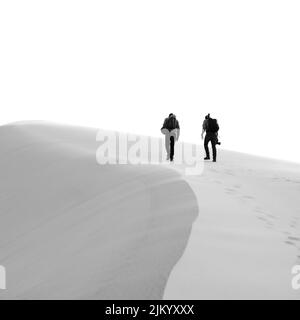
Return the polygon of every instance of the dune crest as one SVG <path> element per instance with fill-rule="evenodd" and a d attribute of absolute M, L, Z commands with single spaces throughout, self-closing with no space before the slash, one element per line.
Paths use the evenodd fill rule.
<path fill-rule="evenodd" d="M 24 122 L 0 127 L 0 146 L 2 155 L 0 159 L 0 185 L 1 209 L 0 238 L 0 263 L 8 270 L 7 289 L 0 291 L 0 299 L 161 299 L 170 272 L 183 253 L 189 237 L 192 225 L 198 213 L 197 201 L 193 191 L 177 172 L 160 165 L 99 165 L 96 161 L 96 152 L 98 145 L 96 141 L 97 130 L 35 122 L 29 123 Z"/>

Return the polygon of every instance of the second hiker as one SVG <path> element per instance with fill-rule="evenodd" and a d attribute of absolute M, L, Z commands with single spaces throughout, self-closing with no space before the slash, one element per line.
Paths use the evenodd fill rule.
<path fill-rule="evenodd" d="M 217 120 L 210 117 L 209 113 L 205 118 L 204 122 L 203 123 L 203 128 L 201 136 L 203 140 L 203 136 L 205 131 L 206 133 L 204 141 L 204 149 L 205 147 L 206 156 L 203 160 L 210 160 L 210 154 L 208 145 L 210 141 L 211 142 L 213 154 L 213 162 L 216 162 L 217 154 L 217 152 L 216 145 L 221 143 L 218 140 L 218 136 L 219 126 Z"/>
<path fill-rule="evenodd" d="M 165 119 L 163 125 L 161 129 L 161 131 L 165 136 L 165 146 L 167 154 L 167 160 L 173 161 L 174 155 L 174 151 L 175 143 L 179 138 L 180 132 L 180 128 L 179 123 L 176 117 L 173 113 L 170 113 L 168 118 Z"/>

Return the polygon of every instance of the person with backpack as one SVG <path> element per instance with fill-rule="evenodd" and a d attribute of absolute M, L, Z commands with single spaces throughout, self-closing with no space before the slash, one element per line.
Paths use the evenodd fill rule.
<path fill-rule="evenodd" d="M 173 161 L 174 155 L 174 151 L 175 143 L 179 138 L 180 132 L 180 128 L 179 123 L 176 117 L 173 113 L 170 113 L 168 118 L 165 119 L 163 125 L 161 129 L 161 131 L 165 136 L 165 146 L 167 154 L 167 160 Z"/>
<path fill-rule="evenodd" d="M 206 154 L 206 156 L 203 160 L 210 160 L 210 154 L 208 146 L 209 142 L 211 142 L 213 154 L 213 162 L 216 162 L 217 154 L 217 152 L 216 145 L 221 143 L 218 140 L 218 136 L 219 126 L 217 120 L 210 117 L 209 113 L 205 118 L 205 119 L 203 123 L 203 128 L 201 136 L 203 140 L 204 131 L 206 133 L 204 141 L 204 146 Z"/>

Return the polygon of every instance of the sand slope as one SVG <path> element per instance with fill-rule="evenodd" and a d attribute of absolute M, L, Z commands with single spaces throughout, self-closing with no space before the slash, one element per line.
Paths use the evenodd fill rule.
<path fill-rule="evenodd" d="M 164 299 L 300 299 L 300 290 L 296 291 L 292 289 L 291 282 L 293 276 L 291 272 L 293 266 L 300 263 L 300 165 L 220 150 L 219 155 L 219 162 L 215 165 L 210 162 L 205 163 L 204 173 L 199 177 L 185 177 L 197 196 L 199 207 L 199 216 L 194 224 L 189 244 L 182 258 L 172 272 L 164 295 Z"/>
<path fill-rule="evenodd" d="M 291 268 L 300 262 L 300 165 L 220 150 L 218 163 L 206 162 L 202 175 L 186 176 L 186 164 L 134 165 L 98 165 L 95 158 L 97 147 L 96 130 L 35 122 L 37 123 L 19 123 L 0 127 L 0 265 L 5 265 L 7 272 L 7 290 L 0 290 L 0 299 L 162 299 L 280 299 L 300 299 L 300 292 L 291 288 Z"/>
<path fill-rule="evenodd" d="M 170 272 L 182 254 L 187 243 L 192 224 L 198 213 L 196 197 L 189 186 L 176 171 L 161 166 L 149 165 L 100 165 L 96 163 L 96 130 L 39 123 L 19 123 L 0 127 L 0 262 L 7 270 L 7 290 L 0 290 L 0 299 L 161 299 Z"/>

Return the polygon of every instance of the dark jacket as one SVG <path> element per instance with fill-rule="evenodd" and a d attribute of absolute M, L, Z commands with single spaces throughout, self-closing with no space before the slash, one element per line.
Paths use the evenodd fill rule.
<path fill-rule="evenodd" d="M 171 131 L 175 129 L 180 129 L 179 123 L 175 116 L 171 117 L 169 117 L 164 120 L 164 123 L 162 128 L 160 129 L 169 129 L 167 130 Z"/>
<path fill-rule="evenodd" d="M 203 130 L 207 132 L 205 133 L 217 133 L 219 129 L 219 127 L 218 123 L 216 119 L 208 118 L 210 119 L 205 119 L 203 123 Z M 215 122 L 215 126 L 214 124 Z"/>

